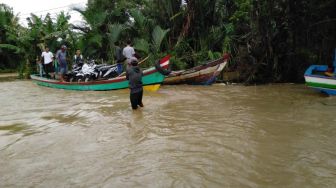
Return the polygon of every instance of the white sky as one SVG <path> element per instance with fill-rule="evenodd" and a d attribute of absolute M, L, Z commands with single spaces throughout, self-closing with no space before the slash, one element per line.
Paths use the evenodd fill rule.
<path fill-rule="evenodd" d="M 38 16 L 43 16 L 43 17 L 48 13 L 50 13 L 52 18 L 54 18 L 59 12 L 63 11 L 68 12 L 71 16 L 70 22 L 73 23 L 79 23 L 83 21 L 81 15 L 75 11 L 71 11 L 71 8 L 75 6 L 76 7 L 80 7 L 84 8 L 86 6 L 87 0 L 0 0 L 0 3 L 3 3 L 7 5 L 12 8 L 13 8 L 14 13 L 17 14 L 20 18 L 20 23 L 25 26 L 27 25 L 26 20 L 27 17 L 30 17 L 30 13 L 34 13 Z"/>

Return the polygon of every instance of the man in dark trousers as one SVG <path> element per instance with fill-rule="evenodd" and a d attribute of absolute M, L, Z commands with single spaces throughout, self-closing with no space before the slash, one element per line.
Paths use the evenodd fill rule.
<path fill-rule="evenodd" d="M 134 60 L 131 62 L 131 66 L 127 69 L 126 74 L 126 79 L 129 80 L 130 96 L 130 103 L 131 101 L 132 109 L 134 110 L 138 108 L 138 104 L 141 107 L 143 107 L 142 99 L 143 93 L 142 80 L 141 82 L 142 76 L 143 74 L 138 65 L 138 61 Z"/>
<path fill-rule="evenodd" d="M 116 60 L 117 65 L 117 69 L 119 76 L 123 71 L 123 63 L 126 59 L 123 55 L 122 51 L 123 51 L 121 47 L 119 46 L 119 42 L 116 42 L 115 45 L 115 49 L 114 56 Z"/>
<path fill-rule="evenodd" d="M 64 82 L 65 81 L 64 76 L 67 72 L 67 62 L 66 58 L 67 54 L 66 51 L 67 47 L 64 45 L 62 45 L 60 50 L 57 51 L 56 56 L 56 60 L 58 61 L 59 69 L 59 73 L 61 82 Z"/>

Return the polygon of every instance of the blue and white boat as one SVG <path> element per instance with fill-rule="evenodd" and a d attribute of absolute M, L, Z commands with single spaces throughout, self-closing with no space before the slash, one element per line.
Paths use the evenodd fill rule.
<path fill-rule="evenodd" d="M 307 86 L 319 91 L 328 95 L 336 95 L 336 48 L 335 50 L 335 54 L 333 64 L 334 69 L 332 73 L 326 71 L 328 71 L 328 66 L 326 65 L 311 65 L 306 71 L 304 75 L 306 83 Z"/>

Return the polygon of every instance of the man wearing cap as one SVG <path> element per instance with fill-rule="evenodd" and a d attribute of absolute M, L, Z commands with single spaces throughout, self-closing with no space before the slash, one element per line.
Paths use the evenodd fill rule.
<path fill-rule="evenodd" d="M 142 80 L 142 76 L 143 74 L 138 65 L 138 61 L 134 60 L 133 62 L 132 60 L 130 67 L 127 68 L 126 73 L 126 79 L 129 80 L 130 95 L 130 99 L 131 105 L 133 110 L 135 110 L 139 107 L 138 106 L 142 107 L 144 106 L 142 102 L 143 92 Z"/>
<path fill-rule="evenodd" d="M 59 76 L 61 81 L 64 82 L 65 80 L 64 81 L 64 76 L 67 72 L 67 66 L 66 55 L 66 51 L 67 47 L 64 45 L 62 45 L 60 50 L 58 50 L 56 54 L 56 58 L 59 64 Z"/>

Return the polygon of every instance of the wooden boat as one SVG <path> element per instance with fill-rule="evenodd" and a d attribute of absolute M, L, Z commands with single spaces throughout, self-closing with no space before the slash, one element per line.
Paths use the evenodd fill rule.
<path fill-rule="evenodd" d="M 328 95 L 336 95 L 336 75 L 334 74 L 327 73 L 328 66 L 326 65 L 311 65 L 306 71 L 304 75 L 306 83 L 307 86 L 319 91 Z"/>
<path fill-rule="evenodd" d="M 229 58 L 229 54 L 225 54 L 222 58 L 204 64 L 187 70 L 184 70 L 170 73 L 164 80 L 163 84 L 171 85 L 176 84 L 182 84 L 203 85 L 210 85 L 215 82 L 217 77 L 225 67 L 227 65 Z"/>
<path fill-rule="evenodd" d="M 31 75 L 31 79 L 38 85 L 60 89 L 73 90 L 113 90 L 124 89 L 129 87 L 129 83 L 125 76 L 121 76 L 114 78 L 106 80 L 102 80 L 86 82 L 61 82 L 58 80 L 50 79 L 36 75 Z M 164 75 L 158 72 L 158 70 L 154 67 L 149 68 L 143 71 L 144 76 L 142 78 L 143 85 L 145 90 L 149 90 L 154 91 L 159 89 L 160 85 L 164 79 Z M 168 68 L 170 56 L 168 55 L 160 60 L 160 66 L 163 70 Z"/>

